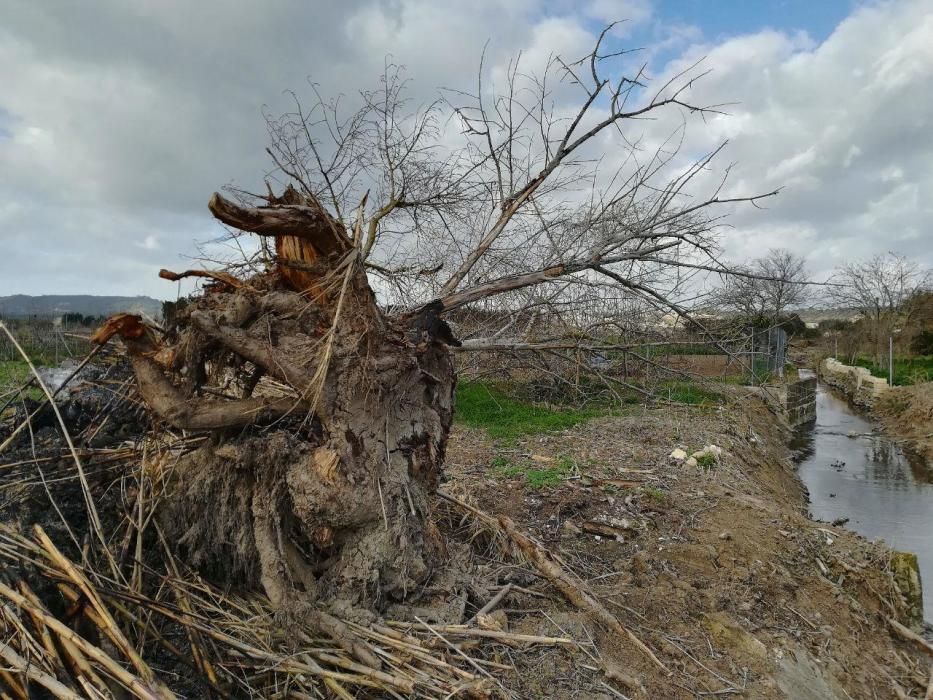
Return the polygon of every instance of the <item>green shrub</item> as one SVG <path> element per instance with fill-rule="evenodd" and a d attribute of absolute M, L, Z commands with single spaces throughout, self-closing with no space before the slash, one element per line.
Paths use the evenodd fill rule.
<path fill-rule="evenodd" d="M 933 328 L 920 331 L 914 338 L 911 343 L 911 351 L 919 355 L 928 356 L 933 356 Z"/>

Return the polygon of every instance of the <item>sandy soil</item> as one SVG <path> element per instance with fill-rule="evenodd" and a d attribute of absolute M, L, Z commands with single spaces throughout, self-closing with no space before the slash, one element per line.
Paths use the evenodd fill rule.
<path fill-rule="evenodd" d="M 593 660 L 553 648 L 512 654 L 501 660 L 517 668 L 500 679 L 521 698 L 620 697 L 596 668 L 595 656 L 639 680 L 643 687 L 624 689 L 627 697 L 872 698 L 925 697 L 929 662 L 889 632 L 887 616 L 903 616 L 906 608 L 888 571 L 890 552 L 841 529 L 806 519 L 805 493 L 788 458 L 781 422 L 755 401 L 725 411 L 659 410 L 596 420 L 560 434 L 532 436 L 515 444 L 493 444 L 482 431 L 458 429 L 451 442 L 445 491 L 469 500 L 490 514 L 507 514 L 587 581 L 602 603 L 655 652 L 672 674 L 666 676 L 626 639 L 612 638 L 583 613 L 565 604 L 553 588 L 530 571 L 493 557 L 477 566 L 476 579 L 518 585 L 528 592 L 513 592 L 503 604 L 500 622 L 515 632 L 571 636 L 592 647 Z M 677 445 L 691 451 L 712 443 L 727 450 L 719 463 L 707 469 L 672 463 L 667 456 Z M 540 485 L 542 471 L 562 473 L 555 485 Z"/>

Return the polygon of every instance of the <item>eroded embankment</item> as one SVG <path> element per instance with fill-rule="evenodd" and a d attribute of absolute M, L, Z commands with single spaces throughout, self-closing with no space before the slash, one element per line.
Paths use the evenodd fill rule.
<path fill-rule="evenodd" d="M 509 595 L 500 623 L 517 632 L 595 637 L 600 654 L 643 682 L 648 698 L 682 698 L 726 694 L 758 698 L 873 698 L 922 697 L 928 681 L 928 661 L 912 647 L 892 635 L 890 618 L 906 620 L 908 608 L 893 581 L 890 552 L 853 534 L 806 518 L 806 494 L 788 458 L 786 427 L 758 401 L 748 399 L 724 410 L 658 409 L 621 417 L 602 417 L 563 432 L 494 442 L 480 429 L 458 428 L 452 440 L 445 490 L 468 497 L 491 514 L 508 514 L 589 582 L 599 599 L 659 655 L 672 674 L 667 676 L 622 640 L 609 637 L 579 612 L 565 606 L 530 571 L 500 562 L 487 563 L 502 582 L 520 586 Z M 517 654 L 512 660 L 518 673 L 504 674 L 503 681 L 521 697 L 611 697 L 585 682 L 586 672 L 568 656 Z M 679 445 L 689 452 L 712 443 L 726 450 L 718 462 L 697 468 L 671 462 L 668 455 Z"/>
<path fill-rule="evenodd" d="M 895 387 L 885 394 L 875 407 L 875 412 L 882 422 L 886 430 L 895 436 L 906 439 L 909 447 L 928 460 L 933 460 L 933 381 L 909 386 Z"/>

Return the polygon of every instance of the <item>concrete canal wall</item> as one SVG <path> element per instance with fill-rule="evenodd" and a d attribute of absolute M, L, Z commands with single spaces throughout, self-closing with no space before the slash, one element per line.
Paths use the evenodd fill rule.
<path fill-rule="evenodd" d="M 872 376 L 867 368 L 845 365 L 833 358 L 826 358 L 820 365 L 820 377 L 826 383 L 843 391 L 855 404 L 871 407 L 881 395 L 889 389 L 886 379 Z"/>

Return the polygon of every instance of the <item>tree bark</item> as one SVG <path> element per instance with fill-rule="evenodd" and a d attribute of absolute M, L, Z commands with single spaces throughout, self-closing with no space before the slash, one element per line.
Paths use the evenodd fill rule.
<path fill-rule="evenodd" d="M 448 348 L 416 314 L 389 318 L 379 309 L 356 249 L 342 227 L 320 205 L 290 190 L 264 207 L 244 208 L 215 194 L 208 205 L 216 217 L 229 226 L 275 238 L 276 264 L 271 270 L 241 284 L 216 284 L 186 306 L 163 339 L 132 317 L 112 318 L 97 340 L 121 334 L 131 356 L 141 393 L 155 416 L 179 430 L 209 433 L 211 438 L 174 464 L 162 513 L 163 526 L 183 557 L 215 578 L 261 586 L 276 604 L 320 598 L 373 607 L 403 596 L 424 580 L 444 555 L 444 543 L 431 518 L 432 494 L 438 483 L 452 418 L 455 375 Z M 289 388 L 286 396 L 272 396 L 263 389 L 266 376 Z M 243 378 L 236 398 L 223 392 L 235 378 Z"/>

